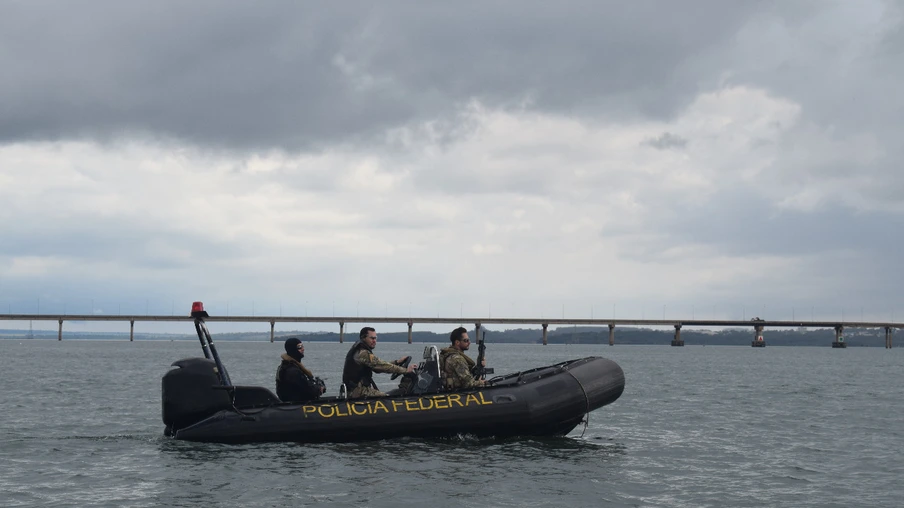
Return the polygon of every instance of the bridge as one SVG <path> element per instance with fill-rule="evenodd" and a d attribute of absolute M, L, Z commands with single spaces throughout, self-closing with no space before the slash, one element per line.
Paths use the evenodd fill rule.
<path fill-rule="evenodd" d="M 408 325 L 408 343 L 412 343 L 412 330 L 415 324 L 450 324 L 473 323 L 478 334 L 483 325 L 493 324 L 508 325 L 538 325 L 542 327 L 542 343 L 547 346 L 548 330 L 549 325 L 577 325 L 609 327 L 609 345 L 615 345 L 615 328 L 619 326 L 672 327 L 675 331 L 671 346 L 685 346 L 681 336 L 681 327 L 752 327 L 754 332 L 751 346 L 764 347 L 763 331 L 765 327 L 780 328 L 785 327 L 830 328 L 834 330 L 834 340 L 831 347 L 846 348 L 842 332 L 847 328 L 876 328 L 885 330 L 885 347 L 891 350 L 893 330 L 904 328 L 904 323 L 856 321 L 806 321 L 764 320 L 756 318 L 752 320 L 709 320 L 701 319 L 679 320 L 618 319 L 542 318 L 500 318 L 480 317 L 462 318 L 418 317 L 302 316 L 211 316 L 204 319 L 209 322 L 237 322 L 248 323 L 257 322 L 270 324 L 270 342 L 274 341 L 275 323 L 335 323 L 339 325 L 339 343 L 344 341 L 345 325 L 349 323 L 362 324 L 391 323 Z M 130 341 L 134 341 L 135 322 L 192 322 L 193 318 L 186 316 L 160 315 L 98 315 L 0 314 L 0 321 L 58 321 L 58 341 L 63 339 L 63 321 L 114 321 L 130 323 Z"/>

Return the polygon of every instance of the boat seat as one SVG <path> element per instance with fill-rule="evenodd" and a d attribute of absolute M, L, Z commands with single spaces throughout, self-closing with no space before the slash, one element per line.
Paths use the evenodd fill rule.
<path fill-rule="evenodd" d="M 417 381 L 413 384 L 412 393 L 417 394 L 439 392 L 442 388 L 442 380 L 440 375 L 438 361 L 434 359 L 427 359 L 420 366 L 419 364 Z"/>

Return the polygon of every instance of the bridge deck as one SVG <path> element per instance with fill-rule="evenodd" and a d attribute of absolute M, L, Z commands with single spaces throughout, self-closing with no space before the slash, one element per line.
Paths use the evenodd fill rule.
<path fill-rule="evenodd" d="M 904 328 L 904 323 L 888 322 L 824 320 L 808 321 L 765 320 L 759 321 L 739 320 L 675 319 L 657 320 L 635 319 L 528 318 L 499 318 L 479 317 L 457 318 L 429 317 L 327 316 L 212 316 L 204 320 L 211 322 L 312 323 L 373 323 L 454 324 L 473 323 L 483 325 L 494 324 L 517 325 L 536 325 L 645 326 L 688 327 L 697 326 L 738 327 L 756 326 L 771 327 L 788 327 L 833 328 L 839 326 L 847 328 Z M 97 315 L 9 314 L 0 314 L 0 321 L 106 321 L 135 322 L 190 322 L 194 320 L 190 316 L 145 315 Z"/>

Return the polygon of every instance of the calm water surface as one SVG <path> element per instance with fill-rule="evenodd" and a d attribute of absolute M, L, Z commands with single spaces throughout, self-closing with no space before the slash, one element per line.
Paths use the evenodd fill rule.
<path fill-rule="evenodd" d="M 611 357 L 625 369 L 627 384 L 622 398 L 592 414 L 585 433 L 580 427 L 567 438 L 480 441 L 464 436 L 450 440 L 395 440 L 358 444 L 273 444 L 241 446 L 176 442 L 162 437 L 160 378 L 175 359 L 201 355 L 197 342 L 27 341 L 0 340 L 0 506 L 431 506 L 662 506 L 869 506 L 898 507 L 904 497 L 904 381 L 902 349 L 862 348 L 847 349 L 778 347 L 552 346 L 489 345 L 488 358 L 499 374 L 591 355 Z M 272 387 L 282 343 L 217 343 L 234 383 Z M 309 343 L 305 362 L 335 392 L 347 344 Z M 424 345 L 381 343 L 375 351 L 385 360 L 408 354 L 418 357 Z M 389 388 L 388 376 L 378 375 L 378 385 Z"/>

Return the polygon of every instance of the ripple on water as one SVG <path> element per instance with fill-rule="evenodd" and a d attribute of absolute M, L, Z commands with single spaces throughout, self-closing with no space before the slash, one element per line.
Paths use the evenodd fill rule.
<path fill-rule="evenodd" d="M 0 487 L 4 506 L 78 506 L 309 505 L 393 507 L 429 504 L 433 506 L 681 506 L 897 506 L 904 495 L 904 431 L 898 423 L 904 419 L 899 402 L 904 396 L 903 353 L 873 348 L 840 352 L 829 348 L 771 348 L 751 354 L 743 348 L 614 347 L 604 350 L 624 368 L 628 381 L 624 395 L 614 404 L 593 413 L 583 438 L 580 427 L 570 438 L 482 440 L 467 436 L 443 440 L 400 439 L 365 443 L 226 445 L 181 442 L 162 437 L 159 378 L 175 358 L 199 355 L 193 343 L 119 343 L 35 341 L 13 347 L 0 340 L 0 388 L 7 411 L 0 421 Z M 244 384 L 270 384 L 282 344 L 219 343 L 233 379 Z M 493 345 L 491 361 L 500 373 L 601 352 L 592 346 L 546 347 Z M 310 352 L 312 368 L 322 361 L 324 376 L 335 379 L 348 345 L 318 343 Z M 407 344 L 380 345 L 389 357 L 411 351 Z M 34 378 L 47 356 L 57 357 L 56 369 Z"/>

